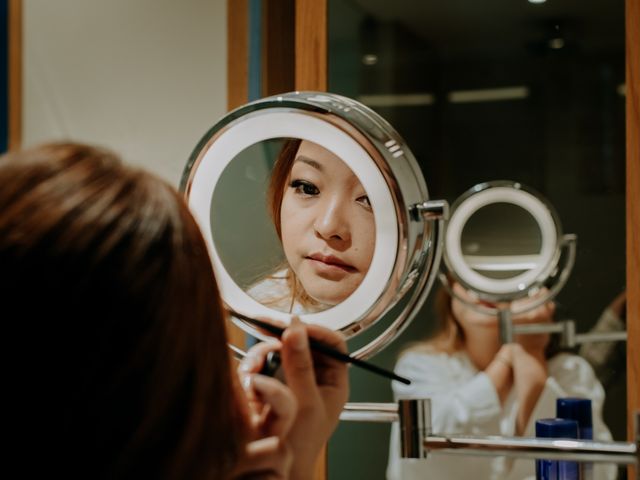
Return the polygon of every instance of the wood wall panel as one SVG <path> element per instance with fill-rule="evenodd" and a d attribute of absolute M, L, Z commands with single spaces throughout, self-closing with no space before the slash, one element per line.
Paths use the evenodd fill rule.
<path fill-rule="evenodd" d="M 295 0 L 264 0 L 263 17 L 262 60 L 262 94 L 264 97 L 295 90 Z"/>
<path fill-rule="evenodd" d="M 634 417 L 640 409 L 640 0 L 626 0 L 626 7 L 626 142 L 626 189 L 627 293 L 627 330 L 628 334 L 627 347 L 628 441 L 636 441 L 634 429 Z M 636 473 L 630 467 L 629 478 L 635 478 Z"/>
<path fill-rule="evenodd" d="M 296 26 L 295 31 L 295 90 L 327 91 L 327 0 L 296 0 L 295 7 Z"/>
<path fill-rule="evenodd" d="M 249 51 L 248 10 L 248 0 L 227 0 L 227 109 L 232 110 L 248 102 L 248 73 Z M 238 327 L 228 322 L 228 335 L 231 343 L 241 348 L 246 345 L 246 334 Z"/>
<path fill-rule="evenodd" d="M 9 0 L 9 48 L 8 56 L 9 66 L 9 77 L 8 82 L 9 94 L 8 98 L 9 116 L 9 139 L 8 144 L 9 150 L 16 150 L 20 148 L 22 143 L 22 47 L 23 40 L 22 15 L 22 0 Z"/>
<path fill-rule="evenodd" d="M 248 9 L 248 0 L 227 0 L 227 75 L 227 106 L 230 111 L 248 102 L 248 74 L 249 52 Z"/>

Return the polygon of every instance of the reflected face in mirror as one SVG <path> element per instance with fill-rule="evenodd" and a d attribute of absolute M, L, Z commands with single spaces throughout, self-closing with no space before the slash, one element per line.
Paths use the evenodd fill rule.
<path fill-rule="evenodd" d="M 307 295 L 317 302 L 327 305 L 336 305 L 352 294 L 366 275 L 373 255 L 375 243 L 375 230 L 374 215 L 366 191 L 356 176 L 345 163 L 327 149 L 308 141 L 294 141 L 283 150 L 283 157 L 279 160 L 282 171 L 290 164 L 290 168 L 285 182 L 278 181 L 278 175 L 284 177 L 284 172 L 274 171 L 275 183 L 284 184 L 280 193 L 281 197 L 278 228 L 286 258 L 290 267 Z"/>

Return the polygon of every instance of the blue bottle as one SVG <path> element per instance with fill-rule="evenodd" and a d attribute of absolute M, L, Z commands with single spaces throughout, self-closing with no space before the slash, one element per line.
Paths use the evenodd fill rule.
<path fill-rule="evenodd" d="M 583 398 L 567 397 L 569 398 L 558 398 L 556 402 L 556 417 L 561 418 L 574 420 L 578 422 L 578 435 L 580 439 L 589 440 L 593 440 L 592 411 L 591 399 Z M 581 480 L 593 480 L 593 463 L 580 463 Z"/>
<path fill-rule="evenodd" d="M 569 397 L 567 398 L 558 398 L 556 402 L 556 418 L 572 419 L 578 422 L 579 436 L 580 439 L 593 440 L 592 411 L 591 400 L 586 398 L 579 398 Z"/>
<path fill-rule="evenodd" d="M 579 470 L 577 462 L 541 459 L 536 461 L 536 480 L 579 480 Z M 556 418 L 538 419 L 535 424 L 536 432 L 536 437 L 540 438 L 569 439 L 578 439 L 578 424 L 575 420 Z"/>

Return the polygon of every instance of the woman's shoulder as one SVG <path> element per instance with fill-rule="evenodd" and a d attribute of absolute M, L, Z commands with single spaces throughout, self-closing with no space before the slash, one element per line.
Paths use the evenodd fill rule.
<path fill-rule="evenodd" d="M 583 370 L 588 370 L 593 371 L 588 361 L 582 357 L 572 353 L 562 352 L 555 355 L 548 360 L 549 368 L 553 368 L 559 370 L 574 370 L 578 369 Z"/>
<path fill-rule="evenodd" d="M 592 367 L 587 360 L 580 356 L 572 353 L 563 353 L 557 354 L 548 360 L 548 367 L 549 375 L 561 381 L 564 380 L 583 383 L 587 382 L 591 383 L 596 381 L 596 376 Z"/>
<path fill-rule="evenodd" d="M 247 290 L 248 295 L 259 302 L 263 303 L 271 301 L 275 298 L 286 297 L 290 294 L 287 279 L 287 270 L 283 269 L 267 275 L 254 283 Z"/>

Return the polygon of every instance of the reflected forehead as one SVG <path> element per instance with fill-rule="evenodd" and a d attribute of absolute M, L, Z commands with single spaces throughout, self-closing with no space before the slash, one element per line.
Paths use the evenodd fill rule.
<path fill-rule="evenodd" d="M 306 157 L 307 156 L 298 155 L 295 160 L 295 163 L 301 162 L 306 164 L 322 172 L 324 169 L 322 165 L 317 161 L 313 159 Z"/>
<path fill-rule="evenodd" d="M 360 185 L 359 179 L 344 161 L 330 151 L 319 145 L 306 141 L 302 141 L 294 162 L 294 165 L 300 162 L 310 166 L 318 171 L 329 175 L 343 178 L 351 183 Z"/>

